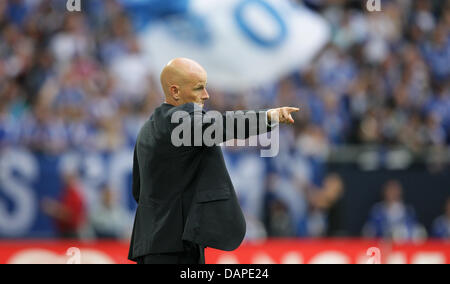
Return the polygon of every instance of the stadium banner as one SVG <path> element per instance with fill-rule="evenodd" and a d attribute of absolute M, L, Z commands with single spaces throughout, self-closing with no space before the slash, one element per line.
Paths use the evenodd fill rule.
<path fill-rule="evenodd" d="M 195 60 L 205 67 L 209 75 L 208 84 L 214 88 L 228 92 L 234 92 L 245 91 L 252 87 L 264 86 L 275 82 L 281 77 L 307 65 L 328 41 L 330 34 L 329 26 L 323 18 L 305 7 L 287 0 L 189 0 L 182 9 L 176 9 L 172 7 L 157 20 L 153 19 L 147 27 L 141 30 L 140 37 L 143 48 L 148 58 L 148 64 L 154 69 L 155 75 L 159 73 L 167 62 L 176 57 L 187 57 Z M 142 1 L 138 1 L 140 9 L 133 9 L 134 0 L 128 5 L 131 12 L 137 10 L 143 11 Z"/>
<path fill-rule="evenodd" d="M 51 155 L 31 152 L 24 148 L 14 147 L 0 149 L 0 238 L 49 238 L 57 236 L 55 224 L 51 218 L 44 214 L 43 207 L 43 200 L 49 198 L 59 200 L 63 189 L 62 177 L 64 172 L 76 170 L 79 174 L 80 189 L 85 201 L 85 208 L 87 212 L 101 202 L 102 185 L 106 183 L 115 191 L 116 206 L 122 208 L 124 212 L 128 214 L 129 222 L 132 226 L 136 204 L 131 194 L 132 156 L 132 148 L 125 148 L 112 153 L 88 152 L 75 151 L 65 153 L 61 155 Z"/>
<path fill-rule="evenodd" d="M 206 254 L 208 263 L 217 264 L 423 264 L 450 264 L 450 242 L 432 241 L 420 243 L 394 243 L 379 241 L 373 241 L 365 239 L 316 239 L 312 240 L 286 239 L 281 239 L 277 240 L 271 240 L 259 243 L 246 243 L 233 252 L 226 252 L 209 249 Z"/>
<path fill-rule="evenodd" d="M 43 201 L 48 198 L 59 200 L 63 189 L 62 177 L 64 172 L 76 170 L 79 174 L 80 189 L 85 202 L 86 214 L 95 212 L 95 208 L 101 202 L 103 185 L 108 184 L 115 193 L 115 206 L 122 210 L 129 224 L 129 235 L 131 235 L 131 230 L 137 205 L 131 194 L 133 147 L 124 147 L 112 153 L 72 151 L 63 154 L 53 155 L 32 152 L 24 148 L 16 147 L 0 148 L 0 238 L 23 238 L 36 239 L 57 237 L 58 233 L 54 220 L 45 214 L 43 208 Z M 242 205 L 244 212 L 260 212 L 263 191 L 258 190 L 264 186 L 261 182 L 266 174 L 264 160 L 260 159 L 257 151 L 228 155 L 224 150 L 224 156 L 227 162 L 228 169 L 234 178 L 234 182 L 240 198 L 248 201 Z M 250 173 L 254 181 L 250 183 L 246 182 L 249 178 L 238 175 L 248 166 L 250 162 L 252 165 Z M 89 234 L 89 229 L 82 232 Z"/>
<path fill-rule="evenodd" d="M 232 252 L 226 252 L 210 249 L 206 250 L 206 264 L 325 264 L 329 263 L 346 264 L 375 264 L 379 263 L 400 264 L 450 264 L 450 242 L 431 241 L 418 244 L 409 243 L 393 244 L 384 242 L 356 239 L 303 240 L 287 239 L 252 243 L 244 243 L 236 250 Z M 5 241 L 0 241 L 0 264 L 45 263 L 74 264 L 78 263 L 85 264 L 101 263 L 106 264 L 129 264 L 134 263 L 127 260 L 128 250 L 128 242 L 107 241 L 89 242 L 67 241 Z"/>
<path fill-rule="evenodd" d="M 0 238 L 52 238 L 57 236 L 54 220 L 43 213 L 42 201 L 46 198 L 59 199 L 62 191 L 62 176 L 65 171 L 77 169 L 80 174 L 81 187 L 88 213 L 100 203 L 103 184 L 107 183 L 115 191 L 116 205 L 125 213 L 130 225 L 130 235 L 136 207 L 131 191 L 133 147 L 126 147 L 111 153 L 72 151 L 57 156 L 31 152 L 24 148 L 14 147 L 0 149 Z M 336 170 L 343 178 L 347 186 L 345 195 L 339 206 L 341 213 L 338 221 L 340 228 L 351 236 L 358 237 L 372 206 L 381 195 L 382 181 L 393 178 L 398 179 L 408 188 L 405 197 L 417 211 L 426 228 L 431 228 L 434 219 L 442 213 L 442 207 L 436 205 L 447 196 L 446 185 L 450 184 L 449 175 L 444 172 L 440 174 L 429 174 L 425 171 L 412 170 L 392 173 L 384 171 L 367 173 L 359 171 L 350 165 Z M 255 216 L 262 211 L 263 190 L 259 190 L 264 187 L 263 181 L 268 167 L 264 159 L 260 159 L 257 152 L 242 152 L 224 151 L 224 157 L 238 195 L 244 212 Z M 434 188 L 434 195 L 424 195 L 422 190 L 430 184 L 440 184 L 443 188 Z"/>

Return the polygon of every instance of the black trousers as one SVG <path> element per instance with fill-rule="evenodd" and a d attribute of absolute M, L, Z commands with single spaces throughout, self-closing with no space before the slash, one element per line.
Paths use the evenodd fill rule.
<path fill-rule="evenodd" d="M 184 252 L 171 253 L 151 254 L 140 257 L 137 260 L 137 264 L 205 264 L 204 248 L 196 244 L 184 241 Z"/>

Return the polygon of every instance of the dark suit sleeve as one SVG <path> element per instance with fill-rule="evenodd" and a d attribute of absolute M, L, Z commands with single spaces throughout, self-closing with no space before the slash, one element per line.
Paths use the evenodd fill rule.
<path fill-rule="evenodd" d="M 268 125 L 267 118 L 267 110 L 250 110 L 248 111 L 239 111 L 235 112 L 233 111 L 222 114 L 223 127 L 224 129 L 223 134 L 225 137 L 224 141 L 231 139 L 247 139 L 252 136 L 259 135 L 270 131 L 273 129 Z M 204 128 L 208 127 L 212 124 L 208 122 L 204 124 Z M 242 130 L 243 124 L 244 126 Z"/>
<path fill-rule="evenodd" d="M 138 201 L 139 203 L 140 189 L 140 177 L 139 166 L 137 156 L 137 144 L 134 150 L 133 164 L 132 177 L 132 192 L 133 196 L 137 203 Z"/>
<path fill-rule="evenodd" d="M 249 137 L 259 135 L 268 132 L 272 130 L 267 121 L 267 110 L 229 111 L 224 113 L 214 112 L 210 112 L 206 113 L 202 110 L 193 110 L 189 114 L 192 125 L 191 132 L 192 136 L 191 145 L 198 146 L 213 146 L 211 143 L 207 143 L 207 141 L 201 140 L 201 145 L 195 141 L 195 134 L 199 135 L 201 130 L 201 137 L 211 137 L 214 141 L 214 145 L 216 145 L 234 139 L 248 139 Z"/>

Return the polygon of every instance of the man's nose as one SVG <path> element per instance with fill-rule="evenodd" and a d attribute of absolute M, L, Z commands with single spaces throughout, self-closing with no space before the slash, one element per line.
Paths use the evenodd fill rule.
<path fill-rule="evenodd" d="M 209 99 L 209 95 L 207 91 L 206 90 L 203 92 L 202 99 L 203 100 L 208 100 Z"/>

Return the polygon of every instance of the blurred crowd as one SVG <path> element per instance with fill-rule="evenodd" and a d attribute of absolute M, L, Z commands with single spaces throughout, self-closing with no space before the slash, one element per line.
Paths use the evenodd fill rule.
<path fill-rule="evenodd" d="M 331 143 L 369 143 L 391 145 L 404 145 L 414 152 L 418 152 L 426 146 L 437 146 L 448 145 L 450 140 L 450 4 L 446 1 L 400 1 L 382 1 L 382 12 L 363 12 L 352 9 L 342 9 L 324 5 L 322 11 L 332 24 L 334 31 L 333 41 L 310 69 L 301 73 L 295 88 L 301 101 L 310 106 L 309 120 L 323 129 Z M 349 8 L 355 5 L 355 1 L 330 1 L 346 3 Z M 285 88 L 289 88 L 292 81 L 287 81 Z M 357 1 L 359 5 L 365 6 L 365 1 Z M 328 2 L 326 1 L 306 1 L 310 2 Z"/>
<path fill-rule="evenodd" d="M 52 154 L 57 154 L 72 149 L 90 151 L 113 151 L 121 147 L 133 144 L 139 127 L 155 106 L 162 102 L 158 86 L 152 86 L 152 75 L 146 65 L 138 45 L 137 36 L 123 8 L 114 1 L 104 1 L 102 14 L 79 13 L 71 14 L 65 12 L 65 1 L 29 1 L 13 0 L 0 2 L 0 25 L 1 29 L 0 56 L 0 145 L 22 145 L 32 150 Z"/>
<path fill-rule="evenodd" d="M 307 69 L 298 70 L 276 82 L 239 94 L 210 90 L 211 100 L 206 107 L 220 111 L 289 105 L 302 106 L 294 129 L 281 128 L 281 153 L 267 165 L 268 177 L 262 186 L 267 189 L 255 209 L 248 209 L 249 236 L 324 236 L 330 234 L 334 206 L 346 188 L 339 176 L 327 173 L 326 160 L 331 148 L 346 144 L 368 145 L 403 146 L 413 153 L 419 153 L 427 147 L 447 148 L 450 142 L 450 5 L 448 1 L 399 0 L 382 2 L 383 11 L 370 13 L 364 9 L 364 1 L 320 1 L 304 0 L 305 4 L 318 11 L 332 24 L 332 40 Z M 43 1 L 9 0 L 0 2 L 0 148 L 21 145 L 32 151 L 55 155 L 71 150 L 101 152 L 109 152 L 134 145 L 140 126 L 163 100 L 158 81 L 158 74 L 153 74 L 139 45 L 138 35 L 128 14 L 117 1 L 92 1 L 101 12 L 93 8 L 81 13 L 64 13 L 65 1 Z M 382 231 L 396 218 L 410 224 L 414 211 L 400 205 L 399 185 L 394 182 L 387 184 L 385 201 L 393 206 L 376 205 L 363 231 L 367 236 L 382 236 L 394 233 Z M 108 206 L 111 198 L 106 194 L 93 221 L 101 227 L 108 222 Z M 449 237 L 450 210 L 447 204 L 446 214 L 436 221 L 436 235 Z M 64 216 L 61 205 L 47 199 L 45 209 L 50 216 Z M 225 154 L 228 164 L 233 159 L 233 155 L 246 150 L 226 149 Z M 119 213 L 115 214 L 118 223 L 124 223 Z M 418 228 L 407 236 L 422 234 Z"/>

